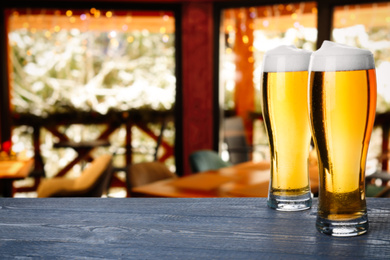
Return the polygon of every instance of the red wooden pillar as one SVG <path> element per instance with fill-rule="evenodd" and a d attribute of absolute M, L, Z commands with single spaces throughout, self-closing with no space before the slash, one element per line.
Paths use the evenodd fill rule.
<path fill-rule="evenodd" d="M 190 154 L 194 151 L 201 149 L 212 149 L 213 145 L 213 52 L 213 12 L 212 3 L 199 2 L 191 1 L 182 5 L 182 78 L 183 87 L 182 91 L 183 97 L 183 162 L 184 176 L 191 173 L 188 160 Z"/>

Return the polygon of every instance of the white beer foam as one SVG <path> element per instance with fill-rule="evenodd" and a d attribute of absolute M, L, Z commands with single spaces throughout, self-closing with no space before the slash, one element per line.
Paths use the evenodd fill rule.
<path fill-rule="evenodd" d="M 292 45 L 282 45 L 266 52 L 263 61 L 263 72 L 282 72 L 303 71 L 307 71 L 309 66 L 311 51 L 303 50 L 304 49 L 299 49 Z"/>
<path fill-rule="evenodd" d="M 336 43 L 329 41 L 324 41 L 320 49 L 314 52 L 311 57 L 310 66 L 310 71 L 342 71 L 359 70 L 374 69 L 375 65 L 372 53 L 368 50 L 360 49 L 358 48 Z"/>

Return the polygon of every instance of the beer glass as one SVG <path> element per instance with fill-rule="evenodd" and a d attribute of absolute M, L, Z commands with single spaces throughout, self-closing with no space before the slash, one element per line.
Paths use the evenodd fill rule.
<path fill-rule="evenodd" d="M 267 203 L 270 208 L 283 211 L 296 211 L 310 208 L 312 202 L 309 182 L 308 165 L 308 161 L 310 146 L 310 132 L 307 102 L 307 94 L 308 68 L 311 52 L 302 50 L 292 46 L 281 46 L 267 52 L 264 57 L 261 83 L 262 87 L 262 105 L 263 117 L 270 146 L 271 164 L 271 175 Z"/>
<path fill-rule="evenodd" d="M 309 109 L 311 128 L 319 162 L 319 194 L 316 227 L 319 232 L 335 236 L 353 236 L 366 233 L 368 228 L 368 221 L 365 196 L 365 169 L 368 146 L 375 118 L 376 102 L 376 80 L 374 59 L 370 51 L 360 49 L 325 41 L 319 50 L 312 54 L 309 69 Z"/>

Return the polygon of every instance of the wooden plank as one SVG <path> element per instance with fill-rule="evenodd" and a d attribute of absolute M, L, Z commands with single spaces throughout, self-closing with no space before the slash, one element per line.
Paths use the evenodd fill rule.
<path fill-rule="evenodd" d="M 390 200 L 383 198 L 368 199 L 370 228 L 368 233 L 359 237 L 343 238 L 334 238 L 316 232 L 315 225 L 317 199 L 314 200 L 314 207 L 310 210 L 298 212 L 280 212 L 267 208 L 265 198 L 225 198 L 203 199 L 122 199 L 80 198 L 52 199 L 0 199 L 0 250 L 2 258 L 31 257 L 76 259 L 85 258 L 93 258 L 116 259 L 121 258 L 152 259 L 197 259 L 201 258 L 214 259 L 322 259 L 390 259 Z"/>

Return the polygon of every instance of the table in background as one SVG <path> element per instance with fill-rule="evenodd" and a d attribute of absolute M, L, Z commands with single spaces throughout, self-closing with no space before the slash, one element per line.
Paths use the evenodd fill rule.
<path fill-rule="evenodd" d="M 176 179 L 172 179 L 164 180 L 141 186 L 132 189 L 132 196 L 141 197 L 176 197 L 180 198 L 209 197 L 267 197 L 268 193 L 270 174 L 270 163 L 266 161 L 256 162 L 251 161 L 215 170 L 198 173 Z M 318 191 L 318 168 L 315 164 L 309 167 L 309 173 L 311 190 L 315 195 Z"/>
<path fill-rule="evenodd" d="M 24 160 L 6 160 L 0 161 L 0 182 L 1 188 L 0 188 L 3 192 L 3 197 L 12 197 L 13 183 L 14 180 L 26 178 L 29 174 L 32 168 L 34 163 L 34 159 L 28 159 Z"/>
<path fill-rule="evenodd" d="M 2 259 L 25 257 L 40 257 L 46 259 L 60 258 L 69 259 L 130 259 L 301 259 L 390 259 L 390 200 L 386 198 L 367 198 L 370 227 L 368 233 L 362 236 L 346 238 L 336 238 L 321 234 L 315 228 L 317 199 L 314 199 L 313 209 L 297 212 L 280 212 L 267 208 L 265 198 L 125 198 L 118 199 L 110 198 L 66 198 L 28 199 L 0 198 L 0 254 Z"/>

